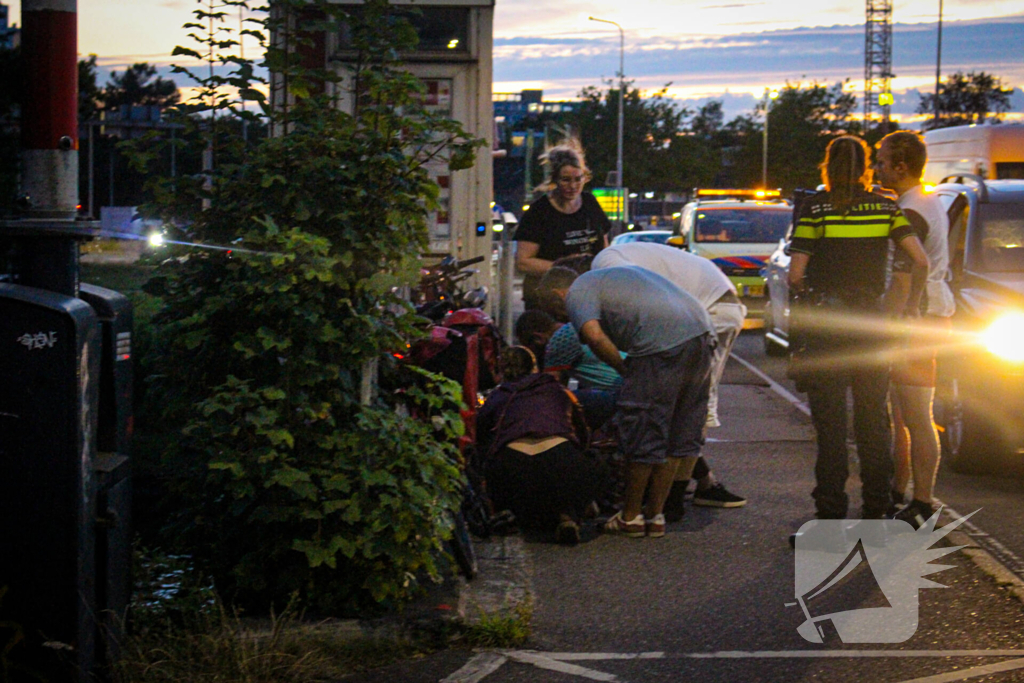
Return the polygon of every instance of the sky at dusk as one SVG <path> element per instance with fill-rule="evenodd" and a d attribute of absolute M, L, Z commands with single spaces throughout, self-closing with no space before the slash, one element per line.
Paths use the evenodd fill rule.
<path fill-rule="evenodd" d="M 543 88 L 546 99 L 572 99 L 582 88 L 615 76 L 619 61 L 619 34 L 613 26 L 587 20 L 590 15 L 618 22 L 625 30 L 625 74 L 643 89 L 657 89 L 671 82 L 669 93 L 692 107 L 713 98 L 724 100 L 727 119 L 750 110 L 765 88 L 812 81 L 830 85 L 848 79 L 850 90 L 862 89 L 864 54 L 864 3 L 851 0 L 794 0 L 787 2 L 716 0 L 601 0 L 550 2 L 543 0 L 498 0 L 495 10 L 494 91 L 515 92 L 525 88 Z M 167 77 L 174 45 L 188 44 L 182 24 L 192 19 L 193 0 L 78 0 L 80 53 L 96 53 L 104 83 L 109 72 L 140 60 L 158 65 Z M 1024 108 L 1024 10 L 1021 0 L 944 0 L 942 72 L 982 70 L 1002 76 L 1005 85 L 1014 86 L 1013 109 L 1020 115 Z M 938 0 L 894 0 L 893 19 L 894 113 L 910 114 L 918 103 L 918 93 L 934 90 Z M 10 3 L 12 23 L 20 23 L 20 1 Z"/>

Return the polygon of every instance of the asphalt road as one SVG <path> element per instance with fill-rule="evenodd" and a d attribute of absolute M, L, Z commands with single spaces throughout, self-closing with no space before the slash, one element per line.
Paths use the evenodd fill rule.
<path fill-rule="evenodd" d="M 806 642 L 796 630 L 806 617 L 795 603 L 796 556 L 787 543 L 787 535 L 813 516 L 813 430 L 796 394 L 788 399 L 767 381 L 738 362 L 731 362 L 721 394 L 722 427 L 712 431 L 705 453 L 722 482 L 750 499 L 747 507 L 729 510 L 690 507 L 681 523 L 670 525 L 665 539 L 630 539 L 590 534 L 578 548 L 567 548 L 532 539 L 520 544 L 533 598 L 532 639 L 517 651 L 447 651 L 351 679 L 355 681 L 444 681 L 451 683 L 566 682 L 584 680 L 645 682 L 662 681 L 803 681 L 935 683 L 965 680 L 1024 681 L 1024 604 L 962 552 L 953 552 L 940 563 L 951 567 L 930 577 L 947 588 L 920 588 L 916 631 L 903 642 L 844 643 L 834 637 L 823 645 Z M 943 472 L 940 496 L 961 513 L 979 499 L 990 500 L 993 518 L 1011 507 L 1018 486 L 972 481 L 969 486 Z M 779 378 L 782 365 L 760 354 L 760 335 L 747 332 L 737 344 L 735 355 Z M 859 509 L 859 481 L 850 480 L 851 513 Z M 996 535 L 996 527 L 985 527 L 979 512 L 978 526 Z"/>
<path fill-rule="evenodd" d="M 962 516 L 977 511 L 970 521 L 970 533 L 1009 570 L 1024 580 L 1024 479 L 1020 471 L 1002 476 L 971 476 L 959 474 L 942 465 L 938 476 L 935 495 L 944 504 Z M 734 354 L 747 361 L 802 401 L 806 402 L 806 396 L 798 392 L 785 375 L 787 361 L 783 358 L 768 357 L 764 354 L 762 334 L 746 333 L 740 337 L 734 347 Z"/>

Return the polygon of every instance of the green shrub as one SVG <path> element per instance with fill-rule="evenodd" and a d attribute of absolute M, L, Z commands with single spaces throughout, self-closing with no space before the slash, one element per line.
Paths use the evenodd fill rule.
<path fill-rule="evenodd" d="M 217 166 L 211 174 L 155 182 L 156 209 L 169 219 L 187 217 L 190 247 L 175 247 L 145 288 L 162 306 L 153 317 L 145 366 L 147 389 L 139 430 L 161 444 L 158 471 L 172 496 L 160 509 L 171 510 L 163 544 L 192 556 L 228 601 L 255 606 L 280 605 L 296 590 L 304 606 L 324 614 L 398 603 L 413 596 L 422 577 L 438 580 L 441 545 L 450 532 L 450 512 L 458 505 L 462 480 L 453 443 L 462 430 L 457 385 L 426 374 L 389 367 L 392 351 L 404 350 L 422 322 L 398 293 L 418 275 L 418 255 L 427 245 L 425 212 L 436 205 L 437 190 L 424 169 L 427 162 L 443 158 L 453 171 L 470 166 L 478 141 L 467 138 L 456 122 L 431 115 L 418 105 L 421 85 L 389 61 L 409 35 L 408 26 L 388 16 L 386 1 L 371 0 L 355 26 L 360 106 L 354 114 L 336 110 L 332 96 L 312 86 L 337 76 L 302 68 L 295 53 L 268 47 L 266 61 L 300 96 L 292 106 L 262 109 L 280 133 L 246 150 L 234 146 L 235 161 Z M 275 20 L 295 19 L 298 29 L 320 29 L 343 10 L 327 1 L 280 0 Z M 217 120 L 196 119 L 195 114 L 240 109 L 217 94 L 181 112 L 189 126 L 205 125 L 215 150 L 219 144 Z M 380 360 L 389 379 L 375 398 L 365 401 L 360 387 L 370 365 Z M 236 72 L 227 81 L 249 100 L 263 97 L 245 84 L 253 72 L 244 60 L 223 58 Z M 225 13 L 208 8 L 196 12 L 197 26 L 224 19 Z M 138 164 L 155 157 L 146 139 L 134 143 Z M 213 93 L 226 79 L 218 75 L 203 83 Z M 212 36 L 219 50 L 231 43 Z"/>

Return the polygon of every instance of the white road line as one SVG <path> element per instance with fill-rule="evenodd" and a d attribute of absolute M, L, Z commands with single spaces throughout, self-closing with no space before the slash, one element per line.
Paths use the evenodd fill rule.
<path fill-rule="evenodd" d="M 704 653 L 686 653 L 674 656 L 696 659 L 751 659 L 766 658 L 770 659 L 785 658 L 894 658 L 963 657 L 1019 657 L 1024 654 L 1024 650 L 986 650 L 805 650 L 783 651 L 724 651 Z"/>
<path fill-rule="evenodd" d="M 541 653 L 529 651 L 510 651 L 505 653 L 509 658 L 524 663 L 530 664 L 537 667 L 591 680 L 613 683 L 622 681 L 617 676 L 604 672 L 597 671 L 553 659 Z"/>
<path fill-rule="evenodd" d="M 506 657 L 496 652 L 486 651 L 474 656 L 461 668 L 440 681 L 440 683 L 477 683 L 501 667 L 507 661 Z"/>
<path fill-rule="evenodd" d="M 561 652 L 544 652 L 544 656 L 554 660 L 567 661 L 606 660 L 658 659 L 662 659 L 666 656 L 664 652 L 620 653 L 583 653 Z"/>
<path fill-rule="evenodd" d="M 1024 659 L 1017 659 L 972 668 L 909 680 L 900 683 L 951 683 L 981 676 L 1015 670 L 1024 669 Z"/>
<path fill-rule="evenodd" d="M 789 402 L 806 415 L 810 416 L 810 410 L 808 405 L 800 399 L 748 361 L 733 353 L 729 356 L 763 380 L 768 383 L 769 387 L 783 398 Z"/>

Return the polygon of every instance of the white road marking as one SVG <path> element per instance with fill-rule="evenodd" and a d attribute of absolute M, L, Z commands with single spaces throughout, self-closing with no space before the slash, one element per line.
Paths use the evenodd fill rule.
<path fill-rule="evenodd" d="M 1024 654 L 1024 650 L 984 650 L 804 650 L 782 651 L 724 651 L 704 653 L 684 653 L 678 656 L 683 658 L 704 659 L 810 658 L 893 658 L 962 657 L 1019 657 Z"/>
<path fill-rule="evenodd" d="M 461 668 L 440 681 L 440 683 L 477 683 L 501 667 L 508 659 L 504 656 L 494 651 L 485 651 L 474 656 Z"/>
<path fill-rule="evenodd" d="M 900 683 L 951 683 L 988 674 L 1024 669 L 1024 650 L 981 649 L 977 650 L 802 650 L 780 651 L 729 651 L 682 653 L 649 652 L 633 653 L 589 653 L 522 651 L 510 650 L 481 652 L 470 659 L 462 668 L 440 681 L 440 683 L 478 683 L 510 660 L 565 674 L 571 676 L 609 683 L 626 683 L 613 674 L 598 671 L 569 663 L 575 661 L 694 659 L 851 659 L 890 658 L 1012 657 L 1017 659 L 906 681 Z"/>
<path fill-rule="evenodd" d="M 621 653 L 582 653 L 560 652 L 544 652 L 544 656 L 553 659 L 563 661 L 604 660 L 658 659 L 663 659 L 667 655 L 663 652 Z"/>
<path fill-rule="evenodd" d="M 962 670 L 908 680 L 900 683 L 951 683 L 981 676 L 1015 670 L 1024 669 L 1024 659 L 1015 659 L 993 664 L 980 666 Z"/>
<path fill-rule="evenodd" d="M 810 416 L 810 410 L 808 405 L 780 384 L 767 375 L 758 368 L 748 361 L 738 356 L 734 353 L 730 353 L 730 357 L 738 362 L 744 367 L 766 382 L 770 388 L 806 415 Z"/>
<path fill-rule="evenodd" d="M 586 668 L 553 659 L 541 653 L 530 651 L 509 651 L 504 653 L 511 659 L 524 663 L 531 664 L 537 667 L 591 680 L 613 683 L 622 681 L 615 675 Z"/>

